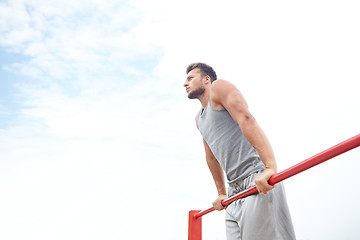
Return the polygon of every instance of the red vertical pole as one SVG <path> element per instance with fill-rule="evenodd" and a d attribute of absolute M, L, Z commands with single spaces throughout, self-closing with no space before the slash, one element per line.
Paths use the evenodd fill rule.
<path fill-rule="evenodd" d="M 201 240 L 202 238 L 202 218 L 195 218 L 195 214 L 199 213 L 201 211 L 199 210 L 191 210 L 189 213 L 189 217 L 188 236 L 188 240 Z"/>

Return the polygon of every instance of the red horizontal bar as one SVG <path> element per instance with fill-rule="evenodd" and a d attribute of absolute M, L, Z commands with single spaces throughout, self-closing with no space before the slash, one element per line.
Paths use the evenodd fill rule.
<path fill-rule="evenodd" d="M 330 148 L 291 167 L 283 171 L 273 175 L 269 180 L 269 185 L 274 185 L 286 179 L 304 171 L 326 161 L 348 151 L 360 146 L 360 134 L 357 135 L 338 144 Z M 254 185 L 246 190 L 235 195 L 222 201 L 222 206 L 227 206 L 234 201 L 238 199 L 243 198 L 258 192 Z M 215 210 L 214 207 L 201 211 L 194 215 L 195 218 L 198 218 Z"/>

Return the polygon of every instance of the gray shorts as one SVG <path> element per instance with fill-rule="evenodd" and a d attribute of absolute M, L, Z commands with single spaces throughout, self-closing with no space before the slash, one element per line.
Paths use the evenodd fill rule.
<path fill-rule="evenodd" d="M 234 240 L 291 240 L 296 239 L 291 218 L 286 199 L 284 188 L 282 183 L 278 183 L 273 190 L 266 194 L 261 193 L 246 197 L 247 198 L 236 200 L 227 207 L 225 217 L 227 240 Z M 230 196 L 245 190 L 249 187 L 255 185 L 254 180 L 262 172 L 258 172 L 251 175 L 246 178 L 235 183 L 229 184 L 228 192 Z"/>

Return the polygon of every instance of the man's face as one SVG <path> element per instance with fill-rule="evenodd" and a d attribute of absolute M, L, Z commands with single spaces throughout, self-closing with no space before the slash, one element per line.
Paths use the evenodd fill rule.
<path fill-rule="evenodd" d="M 197 98 L 204 93 L 205 89 L 203 82 L 204 77 L 202 77 L 202 73 L 200 69 L 196 68 L 194 69 L 188 73 L 187 78 L 184 84 L 184 86 L 186 89 L 188 96 L 188 98 L 193 99 Z"/>

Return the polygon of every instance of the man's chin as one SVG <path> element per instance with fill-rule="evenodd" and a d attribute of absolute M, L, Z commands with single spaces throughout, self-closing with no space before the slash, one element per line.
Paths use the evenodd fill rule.
<path fill-rule="evenodd" d="M 200 95 L 201 96 L 205 91 L 205 89 L 204 88 L 200 88 L 200 89 L 192 91 L 188 93 L 188 98 L 191 99 L 198 99 Z"/>
<path fill-rule="evenodd" d="M 194 94 L 189 93 L 188 96 L 189 99 L 195 99 L 198 97 Z"/>

